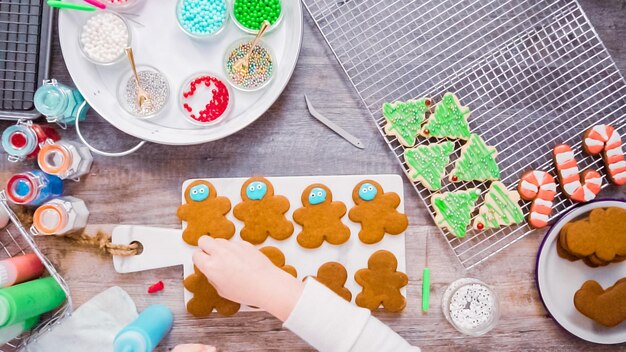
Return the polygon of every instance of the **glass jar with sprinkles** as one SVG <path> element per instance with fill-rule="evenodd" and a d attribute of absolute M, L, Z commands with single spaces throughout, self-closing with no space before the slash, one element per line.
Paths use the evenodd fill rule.
<path fill-rule="evenodd" d="M 81 51 L 86 59 L 98 65 L 111 65 L 119 62 L 125 58 L 125 48 L 130 47 L 132 42 L 131 31 L 129 26 L 122 16 L 110 11 L 100 11 L 88 18 L 81 28 L 78 38 Z"/>
<path fill-rule="evenodd" d="M 216 36 L 223 31 L 228 20 L 228 8 L 226 0 L 178 0 L 176 11 L 177 22 L 182 31 L 191 37 L 197 39 L 208 39 Z"/>
<path fill-rule="evenodd" d="M 162 72 L 152 66 L 144 65 L 137 65 L 137 73 L 139 77 L 140 86 L 145 90 L 149 97 L 149 101 L 145 103 L 140 107 L 137 98 L 137 84 L 134 76 L 132 70 L 129 70 L 122 76 L 118 85 L 118 100 L 123 109 L 134 117 L 141 119 L 151 119 L 161 114 L 167 108 L 170 97 L 170 86 L 168 80 Z"/>
<path fill-rule="evenodd" d="M 446 290 L 442 299 L 442 307 L 444 315 L 450 324 L 461 333 L 471 336 L 482 336 L 494 328 L 497 324 L 499 317 L 499 301 L 495 292 L 490 287 L 480 280 L 471 278 L 463 278 L 452 283 Z"/>
<path fill-rule="evenodd" d="M 232 8 L 231 15 L 235 24 L 242 30 L 247 33 L 255 34 L 260 28 L 264 20 L 268 20 L 270 27 L 265 31 L 268 33 L 279 27 L 282 19 L 284 10 L 282 0 L 234 0 L 232 3 Z"/>
<path fill-rule="evenodd" d="M 228 83 L 217 75 L 212 73 L 202 72 L 193 75 L 186 79 L 181 87 L 179 94 L 179 103 L 181 110 L 187 121 L 200 126 L 208 126 L 216 124 L 223 121 L 228 115 L 232 109 L 234 102 L 234 96 Z"/>
<path fill-rule="evenodd" d="M 237 41 L 230 46 L 225 53 L 224 64 L 224 70 L 228 80 L 236 88 L 245 91 L 256 91 L 268 85 L 272 79 L 276 71 L 277 65 L 272 52 L 268 45 L 261 41 L 253 49 L 249 57 L 247 70 L 245 67 L 237 69 L 236 63 L 245 56 L 250 49 L 252 43 L 252 39 L 245 38 Z"/>
<path fill-rule="evenodd" d="M 145 0 L 99 0 L 108 6 L 106 7 L 117 11 L 125 11 L 134 10 L 140 8 L 145 2 Z"/>

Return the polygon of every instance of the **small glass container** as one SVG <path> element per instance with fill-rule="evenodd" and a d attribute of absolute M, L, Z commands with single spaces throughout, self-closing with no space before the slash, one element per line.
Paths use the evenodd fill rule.
<path fill-rule="evenodd" d="M 189 36 L 194 39 L 201 39 L 199 40 L 211 39 L 217 36 L 224 31 L 228 22 L 229 17 L 229 8 L 228 4 L 226 0 L 214 0 L 217 1 L 223 1 L 223 6 L 224 12 L 221 25 L 218 28 L 211 32 L 202 33 L 193 31 L 187 26 L 183 22 L 185 15 L 183 12 L 185 4 L 191 0 L 178 0 L 176 8 L 176 15 L 177 23 L 180 29 Z M 188 16 L 195 16 L 192 14 L 188 14 Z M 204 20 L 203 23 L 207 23 Z"/>
<path fill-rule="evenodd" d="M 33 224 L 31 227 L 31 233 L 34 235 L 63 235 L 77 231 L 86 227 L 89 215 L 89 212 L 83 200 L 69 196 L 56 198 L 38 207 L 33 215 Z"/>
<path fill-rule="evenodd" d="M 8 199 L 15 204 L 29 206 L 38 206 L 46 202 L 62 195 L 64 188 L 63 181 L 58 177 L 53 175 L 49 175 L 40 170 L 32 170 L 32 171 L 16 174 L 11 177 L 7 183 L 6 192 Z"/>
<path fill-rule="evenodd" d="M 444 315 L 450 324 L 461 333 L 471 336 L 482 336 L 491 330 L 496 326 L 499 319 L 499 300 L 494 290 L 483 282 L 477 279 L 469 278 L 463 278 L 452 283 L 446 290 L 442 299 L 442 308 Z"/>
<path fill-rule="evenodd" d="M 235 5 L 243 0 L 232 0 L 232 8 L 230 12 L 232 17 L 233 21 L 239 29 L 247 33 L 252 34 L 256 34 L 261 27 L 255 29 L 249 28 L 243 25 L 237 18 Z M 272 24 L 271 22 L 265 33 L 267 34 L 270 33 L 280 26 L 281 23 L 284 16 L 284 5 L 282 0 L 277 0 L 280 5 L 281 10 L 279 15 L 277 19 Z M 258 1 L 261 2 L 261 0 Z"/>
<path fill-rule="evenodd" d="M 122 61 L 126 55 L 124 49 L 132 46 L 132 32 L 128 23 L 123 17 L 112 11 L 98 11 L 86 20 L 81 27 L 78 37 L 79 46 L 84 57 L 89 61 L 95 64 L 104 66 L 113 65 Z M 87 26 L 90 21 L 98 16 L 104 16 L 107 15 L 111 15 L 122 21 L 127 33 L 127 39 L 123 45 L 120 45 L 120 54 L 109 60 L 98 60 L 90 55 L 90 51 L 83 42 L 83 35 L 85 35 Z"/>
<path fill-rule="evenodd" d="M 231 111 L 234 104 L 234 95 L 227 81 L 218 75 L 208 72 L 201 72 L 190 76 L 181 87 L 178 99 L 180 108 L 186 120 L 196 125 L 203 126 L 210 126 L 219 123 L 225 119 Z"/>
<path fill-rule="evenodd" d="M 57 123 L 63 126 L 75 124 L 76 120 L 83 121 L 90 106 L 88 105 L 81 109 L 81 106 L 85 100 L 81 93 L 76 89 L 58 82 L 54 79 L 44 81 L 42 86 L 37 89 L 34 96 L 34 103 L 37 110 L 46 117 L 47 121 L 51 123 Z"/>
<path fill-rule="evenodd" d="M 99 0 L 107 6 L 107 9 L 123 12 L 127 12 L 138 9 L 145 4 L 145 0 L 125 0 L 119 1 L 121 0 Z"/>
<path fill-rule="evenodd" d="M 119 80 L 117 93 L 118 101 L 124 110 L 134 117 L 145 120 L 154 118 L 159 115 L 167 108 L 170 97 L 170 86 L 167 78 L 160 70 L 148 65 L 137 65 L 137 71 L 141 85 L 151 99 L 151 105 L 142 109 L 139 108 L 136 98 L 136 83 L 133 71 L 129 69 Z"/>
<path fill-rule="evenodd" d="M 88 173 L 91 168 L 93 161 L 93 157 L 88 147 L 77 142 L 63 140 L 55 142 L 49 140 L 41 144 L 41 149 L 38 155 L 38 164 L 41 170 L 48 174 L 57 176 L 63 180 L 68 179 L 77 180 Z"/>
<path fill-rule="evenodd" d="M 32 123 L 32 121 L 18 121 L 17 124 L 9 127 L 2 132 L 1 141 L 2 148 L 8 155 L 8 160 L 12 162 L 22 161 L 27 159 L 36 158 L 40 150 L 40 145 L 47 140 L 58 141 L 61 137 L 52 127 L 45 125 L 40 125 Z"/>
<path fill-rule="evenodd" d="M 223 65 L 225 74 L 229 82 L 237 89 L 250 92 L 259 90 L 267 86 L 272 80 L 275 75 L 277 69 L 277 65 L 273 52 L 267 44 L 260 40 L 249 58 L 249 66 L 247 72 L 243 74 L 236 72 L 233 67 L 236 62 L 247 53 L 254 38 L 245 38 L 236 41 L 228 47 L 225 53 Z"/>

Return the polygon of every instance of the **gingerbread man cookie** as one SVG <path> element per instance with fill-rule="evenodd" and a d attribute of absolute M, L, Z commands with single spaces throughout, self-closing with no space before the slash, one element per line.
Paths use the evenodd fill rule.
<path fill-rule="evenodd" d="M 284 271 L 297 278 L 297 271 L 293 266 L 289 265 L 285 265 L 286 261 L 284 254 L 277 248 L 272 246 L 267 246 L 269 247 L 264 247 L 259 250 L 276 266 L 280 268 Z"/>
<path fill-rule="evenodd" d="M 192 246 L 197 246 L 198 240 L 201 236 L 206 235 L 216 238 L 221 238 L 228 239 L 232 238 L 235 232 L 235 225 L 224 216 L 231 210 L 231 203 L 229 199 L 225 197 L 218 196 L 214 186 L 209 182 L 202 180 L 198 180 L 193 182 L 185 189 L 185 203 L 178 208 L 177 215 L 181 220 L 187 222 L 187 226 L 183 233 L 183 240 Z"/>
<path fill-rule="evenodd" d="M 259 244 L 264 242 L 269 236 L 277 240 L 284 240 L 292 235 L 294 228 L 293 224 L 285 218 L 285 213 L 289 210 L 290 204 L 286 197 L 274 195 L 274 189 L 272 184 L 266 179 L 262 177 L 252 177 L 243 184 L 241 191 L 242 202 L 236 205 L 233 212 L 235 217 L 244 222 L 244 226 L 240 234 L 242 239 L 253 244 Z"/>
<path fill-rule="evenodd" d="M 347 301 L 351 301 L 352 295 L 348 289 L 344 287 L 347 280 L 347 272 L 344 266 L 337 262 L 328 262 L 319 267 L 317 272 L 317 276 L 313 277 L 318 281 Z"/>
<path fill-rule="evenodd" d="M 240 304 L 226 299 L 220 296 L 217 291 L 200 270 L 194 266 L 194 273 L 184 279 L 184 287 L 193 294 L 193 298 L 187 303 L 187 311 L 195 317 L 202 317 L 209 316 L 214 309 L 221 315 L 228 316 L 235 314 L 240 308 Z"/>
<path fill-rule="evenodd" d="M 626 278 L 622 278 L 616 282 L 613 286 L 604 290 L 598 282 L 593 280 L 586 281 L 576 293 L 574 297 L 574 303 L 577 310 L 584 315 L 601 325 L 608 327 L 614 327 L 626 320 Z"/>
<path fill-rule="evenodd" d="M 381 185 L 372 180 L 364 180 L 358 184 L 353 190 L 352 197 L 356 205 L 349 211 L 349 218 L 353 221 L 361 224 L 361 230 L 359 233 L 359 237 L 362 242 L 368 244 L 373 244 L 378 242 L 383 239 L 385 232 L 394 235 L 402 233 L 408 226 L 408 219 L 406 215 L 401 213 L 396 210 L 400 203 L 400 197 L 394 192 L 385 193 Z"/>
<path fill-rule="evenodd" d="M 301 200 L 303 207 L 296 210 L 293 215 L 294 221 L 302 226 L 302 231 L 297 235 L 297 240 L 300 245 L 305 248 L 318 248 L 325 240 L 331 244 L 337 245 L 345 243 L 350 238 L 350 230 L 346 225 L 342 223 L 341 218 L 347 213 L 347 208 L 343 202 L 333 201 L 331 189 L 321 184 L 312 184 L 306 188 L 302 194 Z"/>
<path fill-rule="evenodd" d="M 358 306 L 373 310 L 377 309 L 381 304 L 386 311 L 393 312 L 399 312 L 403 310 L 406 305 L 406 298 L 401 294 L 400 289 L 408 284 L 408 278 L 406 274 L 397 271 L 397 260 L 393 254 L 385 250 L 380 250 L 371 255 L 368 261 L 368 269 L 361 269 L 356 272 L 355 277 L 356 282 L 363 287 L 362 292 L 357 295 L 355 302 Z"/>

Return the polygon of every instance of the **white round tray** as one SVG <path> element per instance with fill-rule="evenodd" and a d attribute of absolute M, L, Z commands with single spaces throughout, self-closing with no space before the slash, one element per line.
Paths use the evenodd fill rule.
<path fill-rule="evenodd" d="M 301 46 L 303 27 L 302 7 L 300 1 L 290 0 L 283 1 L 284 16 L 278 28 L 265 36 L 264 41 L 274 52 L 277 69 L 272 81 L 268 86 L 257 92 L 244 92 L 234 89 L 234 108 L 221 123 L 209 127 L 196 126 L 185 120 L 179 107 L 178 96 L 180 86 L 187 77 L 201 71 L 218 73 L 224 80 L 223 59 L 227 47 L 237 39 L 253 36 L 240 31 L 230 17 L 223 33 L 208 42 L 191 39 L 178 27 L 175 14 L 176 0 L 149 1 L 135 13 L 123 14 L 131 27 L 136 65 L 148 64 L 162 71 L 169 80 L 171 92 L 167 110 L 153 120 L 140 120 L 125 112 L 117 101 L 117 88 L 122 75 L 130 69 L 126 60 L 112 66 L 97 66 L 84 59 L 78 44 L 78 34 L 82 25 L 90 13 L 62 10 L 59 17 L 60 44 L 66 64 L 74 82 L 92 108 L 110 123 L 122 131 L 141 139 L 157 143 L 175 145 L 189 145 L 203 143 L 223 138 L 242 129 L 257 119 L 268 110 L 285 88 L 294 70 Z"/>
<path fill-rule="evenodd" d="M 560 230 L 565 224 L 595 208 L 618 207 L 626 209 L 626 201 L 603 200 L 586 204 L 573 209 L 556 222 L 547 234 L 539 251 L 537 262 L 537 282 L 539 293 L 547 310 L 556 322 L 572 334 L 582 339 L 599 344 L 616 344 L 626 342 L 626 322 L 612 328 L 603 327 L 580 313 L 574 306 L 573 299 L 576 292 L 586 280 L 596 280 L 605 289 L 611 286 L 620 279 L 626 277 L 626 265 L 622 263 L 614 263 L 604 267 L 592 268 L 580 261 L 572 262 L 562 258 L 557 254 L 556 243 Z"/>

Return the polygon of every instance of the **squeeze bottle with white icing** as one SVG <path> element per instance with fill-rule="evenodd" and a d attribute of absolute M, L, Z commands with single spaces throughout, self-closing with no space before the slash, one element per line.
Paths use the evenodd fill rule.
<path fill-rule="evenodd" d="M 33 328 L 39 321 L 40 316 L 36 316 L 17 323 L 0 329 L 0 345 L 6 344 L 22 334 L 23 333 Z"/>
<path fill-rule="evenodd" d="M 41 144 L 41 149 L 38 155 L 38 163 L 41 170 L 48 174 L 55 175 L 62 179 L 77 179 L 89 172 L 93 162 L 93 157 L 88 147 L 79 143 L 70 141 L 56 141 L 48 140 Z"/>
<path fill-rule="evenodd" d="M 89 212 L 83 200 L 73 197 L 67 196 L 54 199 L 37 208 L 33 216 L 33 224 L 30 231 L 34 235 L 62 235 L 70 233 L 83 228 L 87 225 L 87 221 L 89 216 Z"/>

